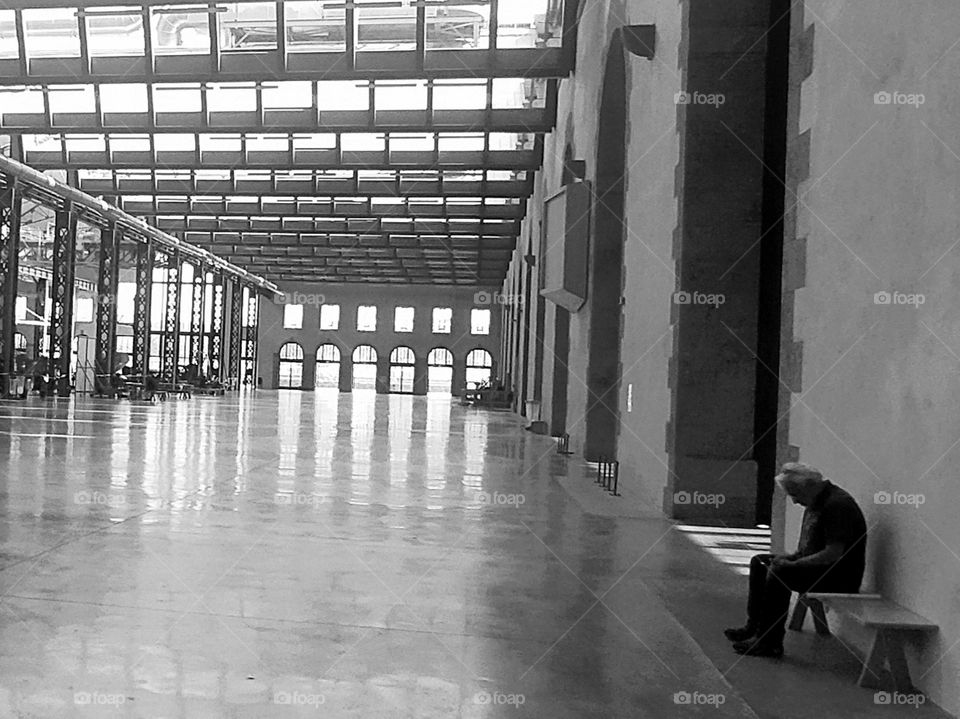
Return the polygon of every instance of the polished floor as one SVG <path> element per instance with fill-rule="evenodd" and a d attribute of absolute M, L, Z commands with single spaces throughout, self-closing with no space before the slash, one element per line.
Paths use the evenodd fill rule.
<path fill-rule="evenodd" d="M 941 716 L 936 710 L 877 706 L 873 693 L 853 686 L 859 662 L 843 648 L 807 635 L 792 637 L 783 662 L 734 657 L 718 629 L 741 619 L 744 577 L 737 569 L 765 538 L 674 526 L 650 509 L 599 494 L 576 459 L 557 456 L 551 439 L 532 435 L 511 414 L 462 408 L 443 398 L 260 391 L 254 396 L 191 399 L 154 405 L 89 400 L 0 402 L 0 717 L 256 718 L 289 717 L 419 718 L 802 717 Z"/>

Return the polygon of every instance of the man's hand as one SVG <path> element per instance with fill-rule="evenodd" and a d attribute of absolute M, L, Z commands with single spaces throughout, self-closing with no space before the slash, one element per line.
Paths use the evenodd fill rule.
<path fill-rule="evenodd" d="M 776 569 L 784 568 L 789 567 L 793 565 L 793 560 L 789 557 L 785 555 L 780 555 L 772 557 L 770 564 L 771 568 Z"/>

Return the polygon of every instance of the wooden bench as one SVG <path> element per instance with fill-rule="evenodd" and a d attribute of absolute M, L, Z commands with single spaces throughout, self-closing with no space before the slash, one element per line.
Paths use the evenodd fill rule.
<path fill-rule="evenodd" d="M 813 612 L 814 601 L 819 604 L 823 626 L 827 628 L 824 607 L 848 616 L 863 626 L 874 631 L 872 644 L 858 681 L 859 686 L 877 688 L 884 672 L 888 667 L 893 680 L 895 691 L 905 693 L 914 692 L 903 647 L 903 641 L 908 632 L 928 633 L 937 631 L 939 627 L 925 618 L 877 594 L 851 594 L 809 593 L 800 597 Z M 800 627 L 804 620 L 800 617 Z M 792 620 L 790 628 L 795 628 Z"/>

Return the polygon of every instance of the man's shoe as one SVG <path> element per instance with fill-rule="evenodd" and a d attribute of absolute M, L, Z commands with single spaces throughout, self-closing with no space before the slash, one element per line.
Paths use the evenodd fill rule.
<path fill-rule="evenodd" d="M 732 642 L 743 642 L 752 638 L 755 636 L 756 632 L 755 628 L 749 625 L 744 625 L 746 626 L 735 628 L 728 628 L 724 630 L 725 637 Z"/>
<path fill-rule="evenodd" d="M 736 642 L 733 646 L 734 651 L 740 655 L 775 658 L 781 658 L 784 650 L 782 644 L 772 644 L 755 639 L 751 641 Z"/>

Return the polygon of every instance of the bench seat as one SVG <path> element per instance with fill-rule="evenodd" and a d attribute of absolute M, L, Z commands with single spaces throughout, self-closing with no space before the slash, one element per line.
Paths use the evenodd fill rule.
<path fill-rule="evenodd" d="M 929 633 L 939 630 L 938 625 L 912 611 L 876 594 L 852 594 L 808 593 L 802 597 L 809 603 L 815 601 L 828 608 L 848 616 L 861 625 L 874 631 L 873 642 L 859 678 L 859 686 L 877 687 L 884 672 L 888 667 L 893 680 L 895 691 L 903 693 L 914 692 L 903 648 L 905 635 L 909 632 Z"/>

